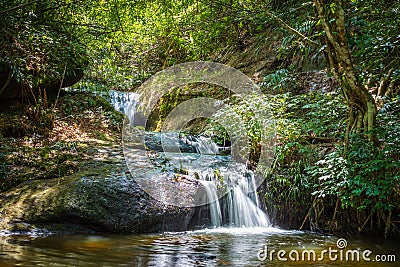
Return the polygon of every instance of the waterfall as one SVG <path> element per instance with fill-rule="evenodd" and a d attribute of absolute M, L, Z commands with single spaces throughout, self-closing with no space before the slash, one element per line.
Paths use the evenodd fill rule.
<path fill-rule="evenodd" d="M 113 105 L 114 109 L 126 115 L 130 121 L 132 124 L 134 120 L 134 119 L 136 104 L 138 100 L 139 95 L 137 93 L 127 92 L 120 92 L 111 90 L 110 92 L 109 90 L 110 103 Z"/>
<path fill-rule="evenodd" d="M 224 216 L 222 216 L 225 224 L 231 227 L 268 227 L 271 225 L 267 214 L 259 208 L 258 195 L 255 186 L 255 181 L 253 172 L 247 171 L 243 176 L 237 178 L 236 182 L 230 181 L 226 187 L 227 194 L 220 199 L 219 203 L 221 207 L 220 208 L 223 212 Z M 211 222 L 213 222 L 213 218 L 214 213 L 210 212 Z M 212 224 L 213 227 L 218 227 L 218 225 Z M 211 205 L 210 210 L 211 212 Z"/>
<path fill-rule="evenodd" d="M 228 211 L 229 226 L 242 227 L 270 227 L 269 217 L 263 212 L 251 198 L 243 192 L 239 185 L 235 185 L 232 189 L 227 196 L 227 201 L 225 201 L 226 208 Z"/>
<path fill-rule="evenodd" d="M 205 180 L 201 181 L 201 182 L 205 189 L 206 193 L 207 200 L 209 207 L 210 213 L 211 223 L 213 227 L 220 227 L 222 224 L 222 216 L 220 207 L 217 194 L 217 189 L 214 183 L 210 181 L 203 181 Z"/>
<path fill-rule="evenodd" d="M 245 164 L 234 163 L 234 168 L 228 166 L 231 159 L 229 155 L 219 155 L 220 147 L 208 137 L 202 136 L 181 136 L 177 133 L 147 133 L 146 140 L 146 145 L 148 149 L 157 151 L 163 154 L 167 149 L 169 161 L 175 163 L 180 168 L 184 168 L 191 174 L 198 178 L 203 188 L 199 191 L 200 205 L 205 205 L 208 209 L 210 227 L 220 227 L 224 226 L 235 227 L 268 227 L 271 225 L 267 214 L 260 208 L 258 199 L 257 188 L 254 173 L 246 168 Z M 134 119 L 135 107 L 138 100 L 138 94 L 134 93 L 126 93 L 114 91 L 110 91 L 111 102 L 115 109 L 125 114 L 129 119 L 132 125 Z"/>
<path fill-rule="evenodd" d="M 212 161 L 206 161 L 201 164 L 197 163 L 196 167 L 191 169 L 196 172 L 204 188 L 201 192 L 207 194 L 203 198 L 201 204 L 207 203 L 211 224 L 210 226 L 215 228 L 223 226 L 236 227 L 269 227 L 271 224 L 267 214 L 260 208 L 258 198 L 256 183 L 254 173 L 241 164 L 237 164 L 237 171 L 228 173 L 225 172 L 222 161 L 218 162 L 221 170 L 217 177 L 213 172 L 213 167 L 205 170 L 205 166 Z M 218 195 L 220 196 L 218 200 Z"/>
<path fill-rule="evenodd" d="M 211 140 L 212 139 L 207 137 L 201 136 L 197 136 L 199 137 L 194 138 L 194 140 L 190 142 L 196 149 L 198 153 L 203 154 L 208 154 L 213 155 L 218 154 L 219 150 L 219 149 L 218 145 Z"/>

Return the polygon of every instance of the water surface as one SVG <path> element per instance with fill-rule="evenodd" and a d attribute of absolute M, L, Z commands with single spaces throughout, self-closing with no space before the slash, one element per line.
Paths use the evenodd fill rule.
<path fill-rule="evenodd" d="M 0 266 L 172 266 L 311 266 L 374 266 L 399 266 L 399 245 L 396 241 L 372 240 L 347 240 L 347 247 L 338 250 L 337 243 L 338 237 L 321 235 L 297 231 L 286 231 L 275 228 L 221 228 L 219 229 L 208 229 L 186 232 L 167 232 L 163 234 L 107 235 L 83 235 L 61 236 L 54 235 L 38 237 L 24 235 L 0 237 Z M 348 250 L 363 252 L 370 249 L 373 253 L 368 257 L 372 260 L 366 263 L 361 257 L 360 261 L 330 260 L 326 253 L 323 260 L 318 260 L 322 251 L 330 247 L 338 251 L 337 256 L 342 249 L 344 254 Z M 288 258 L 288 253 L 292 250 L 296 250 L 301 254 L 303 250 L 314 251 L 318 257 L 315 261 L 302 261 L 300 256 L 299 261 L 293 261 Z M 288 261 L 279 261 L 275 252 L 272 260 L 262 258 L 266 245 L 269 254 L 272 250 L 285 250 Z M 398 262 L 379 262 L 373 261 L 378 254 L 395 256 Z"/>

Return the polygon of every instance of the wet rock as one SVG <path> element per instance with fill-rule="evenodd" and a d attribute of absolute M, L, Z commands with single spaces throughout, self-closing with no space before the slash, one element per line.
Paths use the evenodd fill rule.
<path fill-rule="evenodd" d="M 11 191 L 0 195 L 0 229 L 5 230 L 21 229 L 21 226 L 32 228 L 38 227 L 56 231 L 62 228 L 64 232 L 78 232 L 94 230 L 94 231 L 124 233 L 135 233 L 169 231 L 179 231 L 187 229 L 193 210 L 189 208 L 182 208 L 166 205 L 154 199 L 145 193 L 135 182 L 127 171 L 124 164 L 111 164 L 103 163 L 68 177 L 45 180 L 36 180 L 24 183 Z"/>
<path fill-rule="evenodd" d="M 176 140 L 176 139 L 171 136 L 171 137 L 166 134 L 164 136 L 162 141 L 161 136 L 161 135 L 162 134 L 153 132 L 153 133 L 148 132 L 145 137 L 145 144 L 148 150 L 151 150 L 159 152 L 166 151 L 174 151 L 179 152 L 175 150 L 179 149 L 180 152 L 185 153 L 195 153 L 197 152 L 196 147 L 192 145 L 189 141 L 184 138 L 180 138 Z"/>

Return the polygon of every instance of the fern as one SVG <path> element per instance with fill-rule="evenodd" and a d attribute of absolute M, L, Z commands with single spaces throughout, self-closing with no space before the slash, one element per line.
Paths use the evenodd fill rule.
<path fill-rule="evenodd" d="M 301 41 L 298 36 L 294 34 L 290 34 L 290 35 L 283 37 L 281 45 L 278 48 L 278 59 L 282 58 L 284 56 L 288 55 L 291 50 L 296 47 L 299 48 L 293 53 L 300 52 L 306 52 L 308 51 L 304 50 L 304 45 L 301 45 Z M 294 28 L 298 31 L 306 36 L 310 35 L 316 23 L 312 20 L 308 20 L 300 24 L 296 24 Z"/>
<path fill-rule="evenodd" d="M 295 76 L 291 74 L 288 69 L 280 69 L 275 72 L 265 76 L 263 80 L 260 85 L 262 90 L 268 90 L 274 92 L 282 93 L 287 92 L 290 86 L 295 84 L 296 82 Z"/>

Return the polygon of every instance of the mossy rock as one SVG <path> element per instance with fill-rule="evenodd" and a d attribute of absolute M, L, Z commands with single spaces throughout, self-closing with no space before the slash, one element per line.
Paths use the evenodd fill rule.
<path fill-rule="evenodd" d="M 158 232 L 167 229 L 171 231 L 183 230 L 187 229 L 193 210 L 189 208 L 179 208 L 165 205 L 147 195 L 132 179 L 123 164 L 103 164 L 95 164 L 86 170 L 67 177 L 44 180 L 37 180 L 26 182 L 9 192 L 0 195 L 0 229 L 7 230 L 12 230 L 21 223 L 43 227 L 49 230 L 54 230 L 53 226 L 63 224 L 68 228 L 68 224 L 74 228 L 68 231 L 74 232 L 75 227 L 104 232 L 129 233 Z"/>

